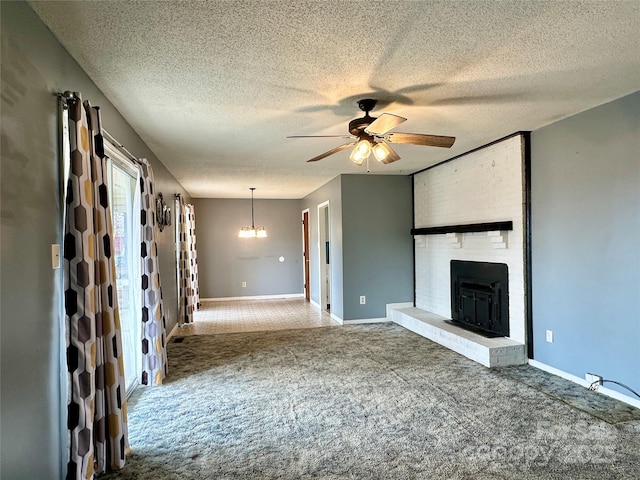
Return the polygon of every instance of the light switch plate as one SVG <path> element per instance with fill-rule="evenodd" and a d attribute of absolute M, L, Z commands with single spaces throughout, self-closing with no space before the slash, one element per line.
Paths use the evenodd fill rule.
<path fill-rule="evenodd" d="M 58 244 L 52 244 L 51 247 L 51 253 L 52 269 L 56 269 L 60 268 L 60 245 Z"/>

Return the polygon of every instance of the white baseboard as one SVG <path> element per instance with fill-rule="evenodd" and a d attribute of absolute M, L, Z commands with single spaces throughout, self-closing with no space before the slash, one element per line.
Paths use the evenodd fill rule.
<path fill-rule="evenodd" d="M 285 294 L 263 295 L 249 296 L 227 297 L 205 298 L 201 298 L 200 301 L 220 301 L 243 300 L 252 300 L 269 299 L 292 298 L 304 298 L 304 293 L 297 293 L 295 294 Z"/>
<path fill-rule="evenodd" d="M 174 335 L 178 328 L 178 323 L 176 323 L 170 333 L 168 334 L 166 340 L 168 341 Z"/>
<path fill-rule="evenodd" d="M 319 304 L 315 301 L 312 299 L 310 299 L 310 304 L 314 307 L 320 310 L 321 308 L 320 304 Z"/>
<path fill-rule="evenodd" d="M 568 380 L 587 388 L 590 386 L 588 381 L 572 374 L 563 371 L 535 360 L 529 359 L 528 363 L 534 367 Z M 628 404 L 636 408 L 640 408 L 640 400 L 636 400 L 615 390 L 610 389 L 603 386 L 599 386 L 597 392 Z"/>
<path fill-rule="evenodd" d="M 388 322 L 392 321 L 388 318 L 386 317 L 383 317 L 379 318 L 358 319 L 348 320 L 344 320 L 343 323 L 345 325 L 360 324 L 379 323 Z"/>
<path fill-rule="evenodd" d="M 333 319 L 339 323 L 339 324 L 343 325 L 344 323 L 343 319 L 332 313 L 330 315 L 332 319 Z"/>

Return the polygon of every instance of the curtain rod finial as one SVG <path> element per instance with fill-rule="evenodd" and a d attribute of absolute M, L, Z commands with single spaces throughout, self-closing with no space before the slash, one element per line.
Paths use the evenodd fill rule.
<path fill-rule="evenodd" d="M 58 97 L 58 98 L 63 100 L 67 103 L 72 103 L 76 101 L 77 101 L 78 96 L 77 98 L 76 92 L 68 91 L 66 91 L 62 93 L 58 92 L 54 94 Z"/>

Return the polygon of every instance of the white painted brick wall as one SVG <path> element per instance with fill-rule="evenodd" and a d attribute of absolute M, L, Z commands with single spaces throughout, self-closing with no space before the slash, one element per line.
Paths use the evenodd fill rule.
<path fill-rule="evenodd" d="M 506 247 L 494 245 L 495 239 L 485 233 L 463 233 L 458 244 L 445 235 L 418 236 L 416 243 L 416 307 L 450 318 L 451 314 L 450 287 L 450 259 L 460 260 L 504 263 L 508 265 L 509 275 L 509 298 L 510 338 L 521 343 L 525 343 L 524 239 L 524 194 L 522 137 L 518 135 L 414 176 L 415 227 L 425 227 L 513 220 L 513 230 L 508 232 Z"/>

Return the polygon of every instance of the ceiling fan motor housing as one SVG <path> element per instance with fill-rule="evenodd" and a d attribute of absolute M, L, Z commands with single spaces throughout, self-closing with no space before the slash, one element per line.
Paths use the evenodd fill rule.
<path fill-rule="evenodd" d="M 369 112 L 374 109 L 377 103 L 377 99 L 362 99 L 357 102 L 360 109 L 368 114 L 368 112 Z"/>
<path fill-rule="evenodd" d="M 363 117 L 354 119 L 349 122 L 349 132 L 353 135 L 359 137 L 363 135 L 366 135 L 364 131 L 377 117 L 371 117 L 367 114 Z"/>

